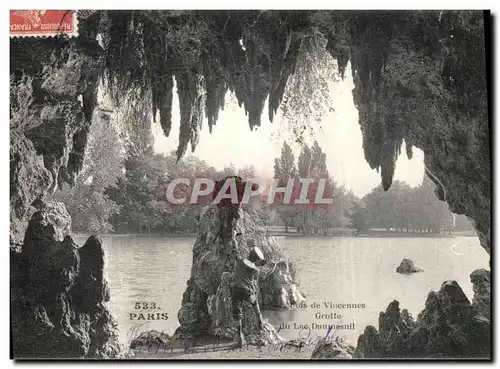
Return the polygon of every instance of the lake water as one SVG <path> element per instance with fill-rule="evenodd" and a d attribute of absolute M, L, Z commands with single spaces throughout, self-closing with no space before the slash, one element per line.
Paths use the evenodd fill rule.
<path fill-rule="evenodd" d="M 300 279 L 300 286 L 306 294 L 308 307 L 287 311 L 263 311 L 264 316 L 277 327 L 282 326 L 281 335 L 290 339 L 306 335 L 325 335 L 326 329 L 315 329 L 301 332 L 293 326 L 320 324 L 351 325 L 335 333 L 354 344 L 366 325 L 372 324 L 378 328 L 378 315 L 394 298 L 415 317 L 423 308 L 427 294 L 432 290 L 438 290 L 444 280 L 457 280 L 470 300 L 473 294 L 468 274 L 479 268 L 489 269 L 489 257 L 481 246 L 477 237 L 431 238 L 381 238 L 279 237 L 278 241 L 297 265 Z M 141 326 L 140 330 L 157 329 L 171 335 L 179 325 L 177 315 L 190 273 L 194 237 L 144 237 L 125 235 L 102 236 L 105 247 L 106 257 L 105 273 L 111 289 L 111 301 L 107 304 L 118 321 L 122 340 L 126 341 L 131 328 Z M 131 314 L 139 313 L 134 307 L 137 302 L 155 303 L 161 310 L 157 310 L 168 314 L 169 320 L 143 321 L 131 318 Z M 404 257 L 412 259 L 424 272 L 411 275 L 400 275 L 394 271 Z M 324 302 L 339 304 L 364 304 L 364 308 L 325 308 Z M 340 319 L 323 319 L 316 317 L 316 313 L 341 315 Z M 74 237 L 82 246 L 86 237 L 81 235 Z M 320 308 L 310 307 L 315 301 Z"/>

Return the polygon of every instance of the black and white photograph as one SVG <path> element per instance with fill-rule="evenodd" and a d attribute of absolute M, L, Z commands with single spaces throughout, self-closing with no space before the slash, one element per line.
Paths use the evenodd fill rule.
<path fill-rule="evenodd" d="M 493 14 L 488 10 L 387 10 L 285 9 L 239 10 L 236 2 L 233 9 L 128 9 L 116 3 L 117 9 L 23 10 L 9 9 L 9 121 L 10 215 L 8 271 L 9 270 L 10 361 L 57 360 L 143 361 L 213 360 L 344 361 L 404 360 L 417 361 L 493 360 L 492 260 L 493 88 Z"/>

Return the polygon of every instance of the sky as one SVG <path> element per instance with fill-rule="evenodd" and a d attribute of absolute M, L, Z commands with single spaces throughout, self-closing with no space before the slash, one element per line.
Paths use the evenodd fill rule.
<path fill-rule="evenodd" d="M 218 120 L 210 135 L 207 120 L 204 121 L 200 136 L 200 141 L 193 155 L 205 160 L 208 164 L 220 169 L 231 164 L 238 168 L 253 165 L 256 169 L 258 175 L 270 179 L 273 175 L 274 159 L 280 155 L 283 140 L 290 137 L 288 122 L 278 115 L 271 124 L 268 119 L 267 102 L 262 115 L 261 125 L 251 132 L 243 107 L 239 108 L 234 98 L 230 100 L 227 94 L 225 110 L 220 112 Z M 362 136 L 358 120 L 358 113 L 352 98 L 353 80 L 348 65 L 345 80 L 332 83 L 330 91 L 334 104 L 334 112 L 329 115 L 319 124 L 314 124 L 314 135 L 305 137 L 310 145 L 316 139 L 326 155 L 329 173 L 338 184 L 343 185 L 357 196 L 362 197 L 381 183 L 380 174 L 370 168 L 364 157 L 362 145 Z M 411 186 L 416 186 L 421 183 L 424 175 L 423 152 L 415 148 L 413 158 L 408 160 L 403 146 L 402 154 L 397 161 L 394 179 L 404 181 Z M 174 105 L 172 115 L 173 122 L 170 137 L 165 138 L 159 123 L 153 123 L 153 132 L 155 139 L 155 151 L 161 153 L 169 153 L 178 147 L 179 121 L 178 96 L 174 92 Z M 300 146 L 287 140 L 292 147 L 296 158 L 300 152 Z M 188 146 L 188 153 L 192 149 Z"/>

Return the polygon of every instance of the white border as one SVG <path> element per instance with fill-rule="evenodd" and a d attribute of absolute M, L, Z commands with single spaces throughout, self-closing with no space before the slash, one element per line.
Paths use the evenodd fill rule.
<path fill-rule="evenodd" d="M 447 1 L 425 0 L 398 1 L 382 0 L 371 2 L 356 0 L 352 0 L 345 2 L 338 2 L 313 0 L 303 1 L 284 1 L 254 0 L 250 2 L 186 0 L 172 3 L 147 0 L 138 1 L 124 0 L 119 2 L 106 0 L 71 1 L 49 0 L 43 2 L 23 0 L 8 4 L 5 10 L 0 13 L 1 22 L 8 31 L 9 17 L 8 8 L 27 9 L 37 9 L 43 4 L 44 8 L 53 9 L 159 9 L 166 8 L 181 9 L 250 9 L 360 9 L 491 9 L 493 14 L 498 14 L 498 0 L 465 1 L 461 0 Z M 15 362 L 8 360 L 10 344 L 9 313 L 10 302 L 9 295 L 9 264 L 10 260 L 8 242 L 10 213 L 9 186 L 6 178 L 0 184 L 2 196 L 0 206 L 1 217 L 0 224 L 5 242 L 2 246 L 4 255 L 0 260 L 0 269 L 2 273 L 0 281 L 4 298 L 0 307 L 1 311 L 0 320 L 0 347 L 2 351 L 2 368 L 13 367 Z M 0 173 L 4 173 L 4 177 L 8 176 L 9 170 L 9 126 L 8 122 L 9 106 L 9 53 L 4 51 L 9 50 L 9 37 L 0 37 L 1 46 L 2 73 L 0 73 L 2 92 L 2 115 L 4 119 L 4 130 L 0 137 L 0 147 L 4 150 L 2 160 L 0 160 Z M 494 41 L 494 51 L 499 49 L 498 32 L 499 22 L 496 18 Z M 37 367 L 44 368 L 56 366 L 52 363 L 32 363 L 29 367 Z M 495 172 L 498 172 L 500 159 L 495 150 Z M 321 365 L 313 362 L 306 361 L 299 363 L 308 367 Z M 352 365 L 355 363 L 344 363 L 334 362 L 330 365 L 341 366 Z M 194 362 L 182 364 L 195 367 L 206 363 Z M 493 229 L 500 230 L 500 220 L 496 218 Z M 180 364 L 167 361 L 163 364 L 171 367 L 180 366 Z M 498 90 L 493 106 L 500 106 Z M 291 366 L 293 364 L 277 361 L 275 365 Z M 115 363 L 101 363 L 100 367 L 112 367 Z M 441 364 L 435 363 L 425 363 L 425 367 L 433 367 Z M 60 363 L 57 367 L 63 367 L 71 365 L 71 363 Z M 94 365 L 93 363 L 80 363 L 79 367 Z M 148 365 L 143 363 L 132 363 L 135 367 Z M 495 68 L 496 83 L 499 77 L 498 68 Z M 498 128 L 493 142 L 497 146 Z M 408 365 L 407 360 L 393 365 Z M 495 352 L 498 356 L 498 340 L 496 340 Z M 498 58 L 493 58 L 496 62 L 494 67 L 498 67 Z M 121 366 L 129 366 L 130 363 L 120 363 Z M 251 365 L 263 365 L 265 364 L 256 362 Z M 498 332 L 495 324 L 492 332 Z M 413 363 L 412 367 L 424 365 Z M 230 365 L 239 364 L 234 360 Z M 362 364 L 369 367 L 375 364 Z M 495 323 L 500 319 L 496 315 Z M 476 367 L 482 364 L 471 364 Z M 498 284 L 495 277 L 494 285 Z"/>

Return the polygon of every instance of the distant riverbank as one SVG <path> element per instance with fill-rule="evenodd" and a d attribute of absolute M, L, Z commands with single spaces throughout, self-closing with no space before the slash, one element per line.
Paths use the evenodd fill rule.
<path fill-rule="evenodd" d="M 349 233 L 345 232 L 329 234 L 327 235 L 303 234 L 295 232 L 291 232 L 287 233 L 283 232 L 268 232 L 268 236 L 281 237 L 296 237 L 300 238 L 305 237 L 318 237 L 322 238 L 343 237 L 353 237 L 366 238 L 370 237 L 377 238 L 442 238 L 465 237 L 475 237 L 477 236 L 474 231 L 463 231 L 453 232 L 450 234 L 437 233 L 401 232 L 379 231 L 367 231 L 356 234 L 354 231 Z M 102 236 L 127 237 L 170 237 L 174 238 L 197 237 L 197 233 L 188 233 L 182 234 L 176 233 L 172 234 L 154 233 L 126 234 L 104 233 L 98 233 Z M 83 237 L 91 235 L 93 233 L 85 232 L 74 232 L 75 235 Z"/>
<path fill-rule="evenodd" d="M 385 238 L 389 237 L 394 238 L 400 238 L 404 237 L 409 238 L 452 238 L 453 234 L 426 233 L 398 232 L 386 232 L 372 231 L 370 232 L 359 233 L 356 237 L 364 237 Z"/>

